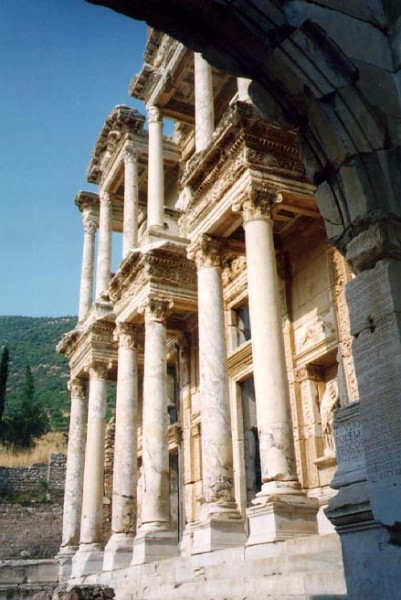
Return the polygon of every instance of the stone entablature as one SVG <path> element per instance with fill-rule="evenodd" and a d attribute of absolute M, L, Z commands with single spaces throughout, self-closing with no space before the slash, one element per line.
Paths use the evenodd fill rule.
<path fill-rule="evenodd" d="M 177 319 L 185 319 L 185 313 L 193 313 L 196 309 L 197 288 L 196 281 L 196 272 L 193 264 L 186 257 L 186 242 L 178 243 L 165 242 L 150 248 L 145 248 L 132 251 L 123 263 L 111 282 L 110 287 L 110 294 L 115 306 L 115 311 L 120 320 L 143 322 L 143 313 L 142 308 L 148 297 L 164 297 L 170 299 L 174 304 L 173 313 L 177 313 Z M 185 328 L 184 320 L 180 327 Z"/>
<path fill-rule="evenodd" d="M 297 156 L 295 145 L 295 133 L 285 132 L 267 123 L 253 106 L 247 103 L 236 101 L 228 109 L 219 125 L 214 132 L 212 142 L 203 152 L 195 154 L 187 163 L 180 182 L 181 188 L 185 190 L 188 198 L 185 204 L 185 214 L 181 220 L 182 233 L 192 238 L 201 230 L 220 235 L 229 235 L 241 222 L 237 215 L 232 214 L 232 207 L 248 195 L 263 195 L 272 189 L 284 196 L 282 204 L 275 209 L 276 229 L 279 231 L 299 215 L 318 216 L 312 200 L 313 186 L 307 182 L 302 165 Z"/>

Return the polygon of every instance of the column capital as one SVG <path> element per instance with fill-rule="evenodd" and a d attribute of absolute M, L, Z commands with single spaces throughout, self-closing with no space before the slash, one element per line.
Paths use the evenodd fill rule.
<path fill-rule="evenodd" d="M 163 298 L 149 297 L 147 301 L 143 305 L 141 312 L 143 312 L 145 316 L 145 321 L 152 321 L 159 322 L 165 324 L 168 315 L 173 306 L 173 301 Z"/>
<path fill-rule="evenodd" d="M 222 243 L 221 241 L 206 234 L 201 234 L 199 238 L 190 244 L 187 249 L 187 255 L 190 260 L 194 260 L 198 269 L 202 267 L 221 267 L 221 255 Z"/>
<path fill-rule="evenodd" d="M 107 380 L 107 376 L 108 368 L 107 364 L 104 362 L 94 362 L 84 369 L 89 373 L 89 375 L 91 380 Z"/>
<path fill-rule="evenodd" d="M 151 123 L 156 123 L 161 121 L 163 116 L 162 112 L 160 108 L 156 106 L 150 106 L 147 108 L 148 116 L 148 122 Z"/>
<path fill-rule="evenodd" d="M 138 159 L 138 154 L 137 150 L 132 142 L 127 142 L 129 143 L 126 143 L 123 149 L 123 158 L 125 163 L 129 162 L 132 163 L 136 163 Z"/>
<path fill-rule="evenodd" d="M 110 191 L 105 191 L 101 190 L 99 193 L 100 204 L 104 206 L 112 206 L 112 193 L 108 192 Z"/>
<path fill-rule="evenodd" d="M 85 210 L 83 214 L 82 220 L 83 222 L 83 228 L 85 233 L 93 234 L 96 232 L 97 228 L 97 222 L 93 214 L 87 210 Z"/>
<path fill-rule="evenodd" d="M 138 348 L 140 338 L 141 328 L 130 323 L 122 322 L 117 322 L 113 337 L 117 341 L 120 347 L 128 348 L 133 350 Z"/>
<path fill-rule="evenodd" d="M 282 194 L 272 188 L 268 188 L 258 191 L 252 190 L 246 193 L 231 205 L 233 212 L 241 212 L 244 222 L 245 223 L 256 220 L 272 220 L 272 209 L 274 205 L 282 202 L 283 200 Z"/>
<path fill-rule="evenodd" d="M 85 380 L 82 378 L 74 378 L 69 381 L 67 385 L 68 389 L 70 392 L 72 397 L 84 399 L 86 398 Z"/>

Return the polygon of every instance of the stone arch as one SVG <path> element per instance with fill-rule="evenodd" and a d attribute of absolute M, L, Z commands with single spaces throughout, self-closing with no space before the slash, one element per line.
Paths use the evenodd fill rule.
<path fill-rule="evenodd" d="M 393 7 L 390 1 L 371 0 L 360 3 L 348 3 L 329 0 L 245 1 L 233 0 L 206 0 L 199 2 L 184 0 L 150 0 L 145 3 L 138 0 L 88 0 L 93 3 L 104 5 L 137 19 L 145 20 L 154 27 L 168 33 L 196 51 L 201 51 L 210 63 L 234 74 L 252 79 L 251 96 L 266 117 L 286 128 L 297 128 L 299 132 L 299 151 L 310 178 L 317 185 L 316 198 L 319 209 L 325 221 L 328 238 L 343 252 L 356 270 L 372 266 L 383 256 L 383 247 L 387 256 L 400 256 L 399 242 L 401 223 L 401 205 L 397 192 L 401 188 L 399 132 L 401 121 L 401 110 L 396 78 L 397 57 L 392 42 L 398 30 L 394 25 L 391 37 L 388 28 L 388 17 L 400 18 L 401 10 Z"/>

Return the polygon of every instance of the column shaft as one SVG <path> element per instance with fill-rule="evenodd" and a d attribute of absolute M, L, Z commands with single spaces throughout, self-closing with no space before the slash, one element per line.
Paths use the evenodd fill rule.
<path fill-rule="evenodd" d="M 116 425 L 113 480 L 112 532 L 133 534 L 135 528 L 136 512 L 137 464 L 137 414 L 138 392 L 137 357 L 136 339 L 132 339 L 136 333 L 121 325 L 118 330 L 119 343 L 118 358 L 118 371 L 116 405 Z"/>
<path fill-rule="evenodd" d="M 79 542 L 84 466 L 87 413 L 87 399 L 86 401 L 83 381 L 76 380 L 71 382 L 70 386 L 71 394 L 71 406 L 65 484 L 64 501 L 62 543 L 61 547 L 77 547 Z"/>
<path fill-rule="evenodd" d="M 81 533 L 80 544 L 96 544 L 101 542 L 101 534 L 103 499 L 104 457 L 104 443 L 107 390 L 107 371 L 103 365 L 96 365 L 90 368 L 90 381 L 89 392 L 87 437 L 84 476 Z"/>
<path fill-rule="evenodd" d="M 88 212 L 85 211 L 83 217 L 83 227 L 84 231 L 83 250 L 80 289 L 79 314 L 79 321 L 84 320 L 91 308 L 93 300 L 93 285 L 94 267 L 95 245 L 95 235 L 97 227 L 96 223 Z"/>
<path fill-rule="evenodd" d="M 164 223 L 164 176 L 163 153 L 163 125 L 161 112 L 158 108 L 153 106 L 148 109 L 149 133 L 148 164 L 148 208 L 147 221 L 148 227 L 156 226 L 163 227 Z"/>
<path fill-rule="evenodd" d="M 214 129 L 214 110 L 213 97 L 212 74 L 211 67 L 203 58 L 201 54 L 195 53 L 194 56 L 195 78 L 195 144 L 197 152 L 203 150 L 211 141 Z"/>
<path fill-rule="evenodd" d="M 97 265 L 96 292 L 96 298 L 99 298 L 101 294 L 107 290 L 110 278 L 112 251 L 112 232 L 111 223 L 112 203 L 110 195 L 108 192 L 101 192 L 100 197 L 99 233 Z"/>
<path fill-rule="evenodd" d="M 244 225 L 245 231 L 249 303 L 252 338 L 252 347 L 256 403 L 262 476 L 262 495 L 270 489 L 277 487 L 268 483 L 280 481 L 296 482 L 292 427 L 289 408 L 289 390 L 285 356 L 273 232 L 273 222 L 270 216 L 270 209 L 248 205 L 244 211 Z"/>
<path fill-rule="evenodd" d="M 134 148 L 129 145 L 124 150 L 125 177 L 124 186 L 124 213 L 123 236 L 123 250 L 122 254 L 123 258 L 137 245 L 138 239 L 138 162 L 137 154 Z"/>
<path fill-rule="evenodd" d="M 143 480 L 142 509 L 142 525 L 159 524 L 169 525 L 169 469 L 168 436 L 167 387 L 166 335 L 165 314 L 165 304 L 155 301 L 145 308 L 145 350 L 143 400 L 143 448 L 142 452 Z"/>

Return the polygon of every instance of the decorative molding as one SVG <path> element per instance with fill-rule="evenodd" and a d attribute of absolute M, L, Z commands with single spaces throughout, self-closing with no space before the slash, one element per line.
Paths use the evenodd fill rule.
<path fill-rule="evenodd" d="M 244 195 L 238 199 L 236 199 L 232 206 L 233 212 L 241 212 L 245 224 L 252 221 L 261 219 L 271 221 L 272 219 L 272 210 L 275 205 L 283 202 L 283 195 L 269 186 L 263 187 L 259 189 L 250 188 Z"/>
<path fill-rule="evenodd" d="M 77 378 L 70 380 L 68 383 L 68 388 L 71 394 L 71 397 L 78 398 L 84 400 L 86 397 L 86 393 L 85 380 L 82 378 Z"/>

